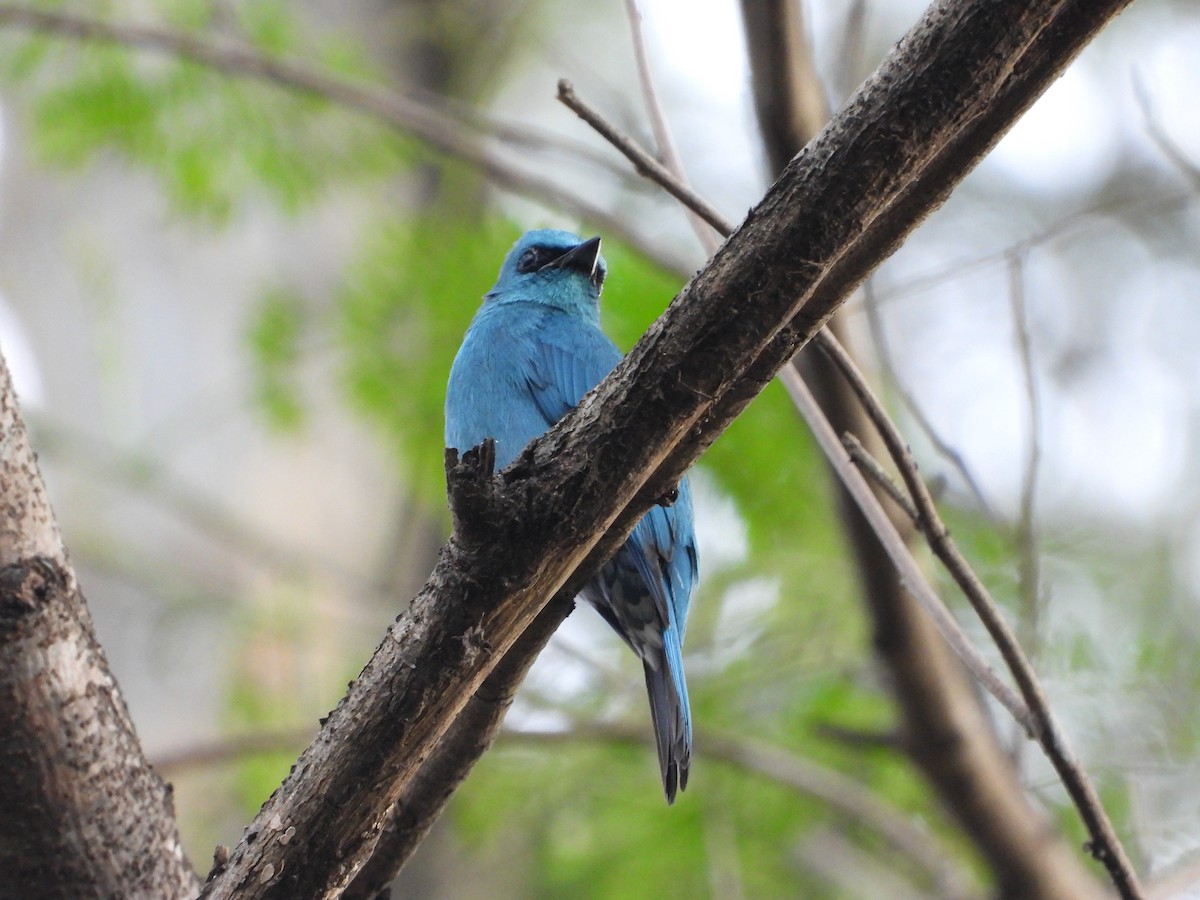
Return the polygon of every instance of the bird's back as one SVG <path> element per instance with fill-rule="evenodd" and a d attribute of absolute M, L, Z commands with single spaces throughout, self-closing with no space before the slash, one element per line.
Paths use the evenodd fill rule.
<path fill-rule="evenodd" d="M 598 327 L 561 309 L 540 304 L 511 301 L 482 308 L 471 325 L 452 367 L 446 398 L 446 446 L 463 452 L 490 437 L 496 441 L 496 466 L 501 469 L 511 463 L 530 441 L 541 435 L 570 409 L 616 365 L 622 355 Z"/>

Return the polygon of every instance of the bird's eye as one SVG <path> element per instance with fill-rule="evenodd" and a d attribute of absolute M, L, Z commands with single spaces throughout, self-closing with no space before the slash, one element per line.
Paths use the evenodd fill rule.
<path fill-rule="evenodd" d="M 537 248 L 530 248 L 523 253 L 518 262 L 517 267 L 517 272 L 522 274 L 530 272 L 539 268 L 541 264 L 541 254 Z"/>

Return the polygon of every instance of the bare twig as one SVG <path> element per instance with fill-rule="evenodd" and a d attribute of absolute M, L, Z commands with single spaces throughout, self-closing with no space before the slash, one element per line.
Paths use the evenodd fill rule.
<path fill-rule="evenodd" d="M 1009 260 L 1010 299 L 1012 304 L 1016 346 L 1025 383 L 1029 434 L 1026 463 L 1023 477 L 1016 534 L 1018 546 L 1021 644 L 1030 660 L 1036 660 L 1039 654 L 1039 624 L 1041 603 L 1040 592 L 1039 552 L 1035 518 L 1036 493 L 1040 460 L 1040 406 L 1026 308 L 1024 274 L 1024 254 L 1014 253 Z"/>
<path fill-rule="evenodd" d="M 884 469 L 880 463 L 870 454 L 854 434 L 847 432 L 842 435 L 842 444 L 852 460 L 865 475 L 888 495 L 905 513 L 915 524 L 918 517 L 917 511 L 910 498 Z"/>
<path fill-rule="evenodd" d="M 986 661 L 926 579 L 907 546 L 862 475 L 854 465 L 798 374 L 786 367 L 780 374 L 785 386 L 800 410 L 827 458 L 872 526 L 899 573 L 902 584 L 921 604 L 947 642 L 980 683 L 1019 722 L 1030 728 L 1035 724 L 1025 703 Z"/>
<path fill-rule="evenodd" d="M 731 223 L 719 212 L 673 174 L 661 163 L 613 125 L 597 111 L 578 96 L 569 80 L 561 79 L 558 83 L 558 99 L 575 113 L 633 163 L 636 171 L 657 183 L 720 233 L 727 235 L 732 229 Z"/>
<path fill-rule="evenodd" d="M 625 0 L 625 7 L 630 26 L 635 60 L 644 101 L 656 143 L 664 165 L 684 186 L 689 186 L 684 167 L 656 89 L 646 45 L 643 18 L 638 0 Z M 715 252 L 720 242 L 707 225 L 705 219 L 689 207 L 685 207 L 685 212 L 701 245 L 709 257 Z"/>
<path fill-rule="evenodd" d="M 1200 166 L 1187 156 L 1165 129 L 1157 116 L 1148 90 L 1144 82 L 1135 71 L 1132 81 L 1134 96 L 1142 115 L 1147 134 L 1161 153 L 1190 183 L 1193 189 L 1200 189 Z"/>
<path fill-rule="evenodd" d="M 916 398 L 900 377 L 891 354 L 890 345 L 883 323 L 873 282 L 869 279 L 863 287 L 863 303 L 873 343 L 878 354 L 880 364 L 890 383 L 913 418 L 936 452 L 946 459 L 958 473 L 986 516 L 992 519 L 993 513 L 984 493 L 960 452 L 942 437 Z"/>
<path fill-rule="evenodd" d="M 649 191 L 649 186 L 626 168 L 618 164 L 599 148 L 579 140 L 574 140 L 551 129 L 540 127 L 531 123 L 510 121 L 491 114 L 467 102 L 417 86 L 406 86 L 408 96 L 434 108 L 440 109 L 463 125 L 490 137 L 511 148 L 546 153 L 558 153 L 589 164 L 620 180 L 623 186 L 633 190 Z"/>
<path fill-rule="evenodd" d="M 1076 759 L 1063 732 L 1058 727 L 1047 699 L 1029 661 L 1000 610 L 951 537 L 936 508 L 901 435 L 874 398 L 866 381 L 852 360 L 836 347 L 826 343 L 821 350 L 830 355 L 859 395 L 899 469 L 919 513 L 918 523 L 931 548 L 967 597 L 995 643 L 1016 681 L 1032 719 L 1029 734 L 1042 748 L 1062 780 L 1090 835 L 1089 850 L 1095 858 L 1115 873 L 1114 877 L 1124 896 L 1141 897 L 1141 891 L 1132 866 L 1091 781 Z"/>

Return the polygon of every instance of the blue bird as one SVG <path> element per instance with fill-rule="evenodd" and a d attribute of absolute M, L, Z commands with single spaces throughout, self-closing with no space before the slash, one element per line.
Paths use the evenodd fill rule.
<path fill-rule="evenodd" d="M 447 446 L 462 453 L 490 438 L 495 440 L 496 466 L 502 469 L 579 402 L 621 360 L 621 353 L 600 328 L 599 297 L 606 272 L 599 236 L 586 240 L 560 230 L 534 230 L 522 235 L 505 258 L 496 285 L 486 294 L 454 360 L 446 395 L 445 436 Z M 672 504 L 652 508 L 636 526 L 625 544 L 581 593 L 643 662 L 663 783 L 668 803 L 687 785 L 692 745 L 691 717 L 681 654 L 689 602 L 699 574 L 690 489 L 685 477 Z"/>

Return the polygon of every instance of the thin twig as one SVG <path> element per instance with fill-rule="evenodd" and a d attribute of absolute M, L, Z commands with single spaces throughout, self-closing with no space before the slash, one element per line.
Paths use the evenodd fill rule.
<path fill-rule="evenodd" d="M 1062 780 L 1090 835 L 1089 850 L 1098 861 L 1121 871 L 1134 896 L 1140 896 L 1133 868 L 1088 775 L 1077 762 L 1064 733 L 1060 730 L 1038 679 L 998 606 L 961 553 L 941 518 L 901 435 L 874 398 L 866 381 L 852 359 L 839 348 L 826 342 L 820 347 L 838 366 L 858 395 L 894 460 L 919 511 L 918 524 L 931 548 L 964 593 L 997 646 L 1016 682 L 1032 719 L 1027 733 L 1040 745 Z"/>
<path fill-rule="evenodd" d="M 1178 145 L 1168 134 L 1156 114 L 1148 90 L 1139 75 L 1135 71 L 1132 81 L 1133 93 L 1142 115 L 1147 134 L 1163 156 L 1186 177 L 1194 189 L 1200 189 L 1200 168 Z"/>
<path fill-rule="evenodd" d="M 1090 835 L 1089 852 L 1119 876 L 1118 883 L 1128 887 L 1128 896 L 1141 896 L 1136 874 L 1087 774 L 1081 769 L 1057 724 L 1033 669 L 995 602 L 950 537 L 907 446 L 854 361 L 827 330 L 822 329 L 812 339 L 841 370 L 859 398 L 897 465 L 918 511 L 918 524 L 931 548 L 964 592 L 997 646 L 1020 689 L 1020 697 L 992 670 L 925 579 L 903 539 L 841 444 L 795 369 L 785 366 L 779 374 L 836 472 L 876 531 L 906 587 L 924 607 L 950 646 L 985 688 L 994 696 L 1041 746 L 1061 778 Z M 600 134 L 622 138 L 619 142 L 609 139 L 642 173 L 658 182 L 680 201 L 688 204 L 694 194 L 660 166 L 645 165 L 649 155 L 573 94 L 568 82 L 559 82 L 559 98 L 587 121 L 604 123 Z M 733 229 L 717 215 L 710 223 L 726 236 Z M 696 212 L 712 209 L 703 203 Z"/>
<path fill-rule="evenodd" d="M 41 9 L 18 3 L 0 3 L 0 26 L 22 28 L 66 38 L 114 44 L 128 48 L 163 53 L 208 67 L 225 75 L 266 82 L 285 89 L 317 97 L 364 114 L 415 137 L 449 157 L 470 163 L 498 187 L 548 204 L 591 222 L 632 245 L 642 248 L 644 254 L 673 271 L 689 271 L 685 262 L 653 250 L 651 244 L 630 229 L 625 219 L 599 207 L 575 191 L 516 166 L 489 151 L 464 123 L 443 109 L 398 92 L 345 79 L 317 70 L 298 60 L 267 56 L 248 43 L 223 38 L 215 39 L 165 27 L 127 23 L 116 23 L 71 13 Z"/>
<path fill-rule="evenodd" d="M 625 7 L 630 26 L 635 60 L 644 101 L 654 137 L 665 168 L 685 187 L 691 188 L 679 153 L 656 89 L 645 40 L 644 21 L 638 0 L 625 0 Z M 720 240 L 697 212 L 685 206 L 684 211 L 701 245 L 709 257 L 719 248 Z"/>
<path fill-rule="evenodd" d="M 1024 284 L 1024 254 L 1014 252 L 1009 261 L 1010 298 L 1013 310 L 1015 341 L 1025 383 L 1029 432 L 1027 455 L 1020 498 L 1019 516 L 1016 530 L 1019 565 L 1020 624 L 1021 642 L 1030 660 L 1036 660 L 1039 652 L 1040 585 L 1039 556 L 1035 517 L 1036 492 L 1041 451 L 1040 442 L 1040 400 L 1032 358 L 1032 349 L 1027 317 Z"/>
<path fill-rule="evenodd" d="M 946 641 L 984 688 L 996 698 L 1016 720 L 1031 730 L 1034 723 L 1027 705 L 986 661 L 926 579 L 908 547 L 862 475 L 851 460 L 808 389 L 794 369 L 786 367 L 779 373 L 786 388 L 801 412 L 830 463 L 879 537 L 881 544 L 896 567 L 902 585 L 923 606 Z"/>
<path fill-rule="evenodd" d="M 577 95 L 571 82 L 566 79 L 559 79 L 557 99 L 573 111 L 633 164 L 636 171 L 659 185 L 724 236 L 732 232 L 732 224 L 718 211 L 686 185 L 682 183 L 661 163 L 608 121 L 598 112 Z"/>
<path fill-rule="evenodd" d="M 847 432 L 842 435 L 842 443 L 851 459 L 866 476 L 886 493 L 915 524 L 918 518 L 918 513 L 910 498 L 888 473 L 883 468 L 881 464 L 871 455 L 854 434 Z"/>
<path fill-rule="evenodd" d="M 900 377 L 892 356 L 872 280 L 868 279 L 863 286 L 863 303 L 873 343 L 876 349 L 882 370 L 907 409 L 936 452 L 949 462 L 959 474 L 987 518 L 994 518 L 992 510 L 981 488 L 960 452 L 942 437 L 916 398 Z"/>
<path fill-rule="evenodd" d="M 653 187 L 609 157 L 602 149 L 580 140 L 574 140 L 551 129 L 537 126 L 530 123 L 511 121 L 495 116 L 464 101 L 416 86 L 405 86 L 408 96 L 431 107 L 440 109 L 466 127 L 488 136 L 513 149 L 547 153 L 558 153 L 591 165 L 620 180 L 623 186 L 630 189 L 649 192 Z"/>

